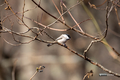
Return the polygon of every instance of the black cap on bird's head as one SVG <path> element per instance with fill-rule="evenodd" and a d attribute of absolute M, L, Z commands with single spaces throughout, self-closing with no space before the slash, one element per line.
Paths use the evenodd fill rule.
<path fill-rule="evenodd" d="M 65 34 L 69 37 L 69 40 L 71 38 L 69 34 Z"/>

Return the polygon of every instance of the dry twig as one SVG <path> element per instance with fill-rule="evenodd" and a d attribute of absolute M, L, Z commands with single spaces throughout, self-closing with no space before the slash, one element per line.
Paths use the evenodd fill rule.
<path fill-rule="evenodd" d="M 85 80 L 86 77 L 88 77 L 88 78 L 92 76 L 93 76 L 93 71 L 91 69 L 89 73 L 88 71 L 85 76 L 84 75 L 83 80 Z"/>
<path fill-rule="evenodd" d="M 37 73 L 38 72 L 43 72 L 43 69 L 46 67 L 44 66 L 41 66 L 37 67 L 35 72 L 31 78 L 29 79 L 31 80 L 32 80 L 32 79 Z"/>

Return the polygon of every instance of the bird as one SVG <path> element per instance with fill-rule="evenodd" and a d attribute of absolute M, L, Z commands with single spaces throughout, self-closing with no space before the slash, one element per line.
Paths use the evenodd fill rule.
<path fill-rule="evenodd" d="M 54 44 L 58 42 L 59 43 L 63 45 L 63 46 L 67 46 L 66 45 L 65 43 L 71 38 L 70 35 L 66 34 L 63 34 L 56 39 L 55 40 L 53 43 L 50 43 L 47 45 L 48 47 L 53 45 Z"/>

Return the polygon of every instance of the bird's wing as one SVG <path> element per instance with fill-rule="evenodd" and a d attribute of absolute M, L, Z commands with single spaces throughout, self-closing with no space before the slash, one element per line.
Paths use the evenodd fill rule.
<path fill-rule="evenodd" d="M 63 39 L 62 38 L 62 36 L 61 36 L 56 39 L 57 40 Z"/>

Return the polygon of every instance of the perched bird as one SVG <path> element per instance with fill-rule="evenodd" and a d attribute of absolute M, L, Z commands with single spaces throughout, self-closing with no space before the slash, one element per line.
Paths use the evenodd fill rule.
<path fill-rule="evenodd" d="M 47 45 L 48 47 L 56 43 L 57 42 L 65 46 L 67 46 L 65 44 L 67 40 L 69 40 L 71 37 L 67 34 L 62 34 L 61 36 L 56 39 L 54 43 L 50 43 Z"/>

